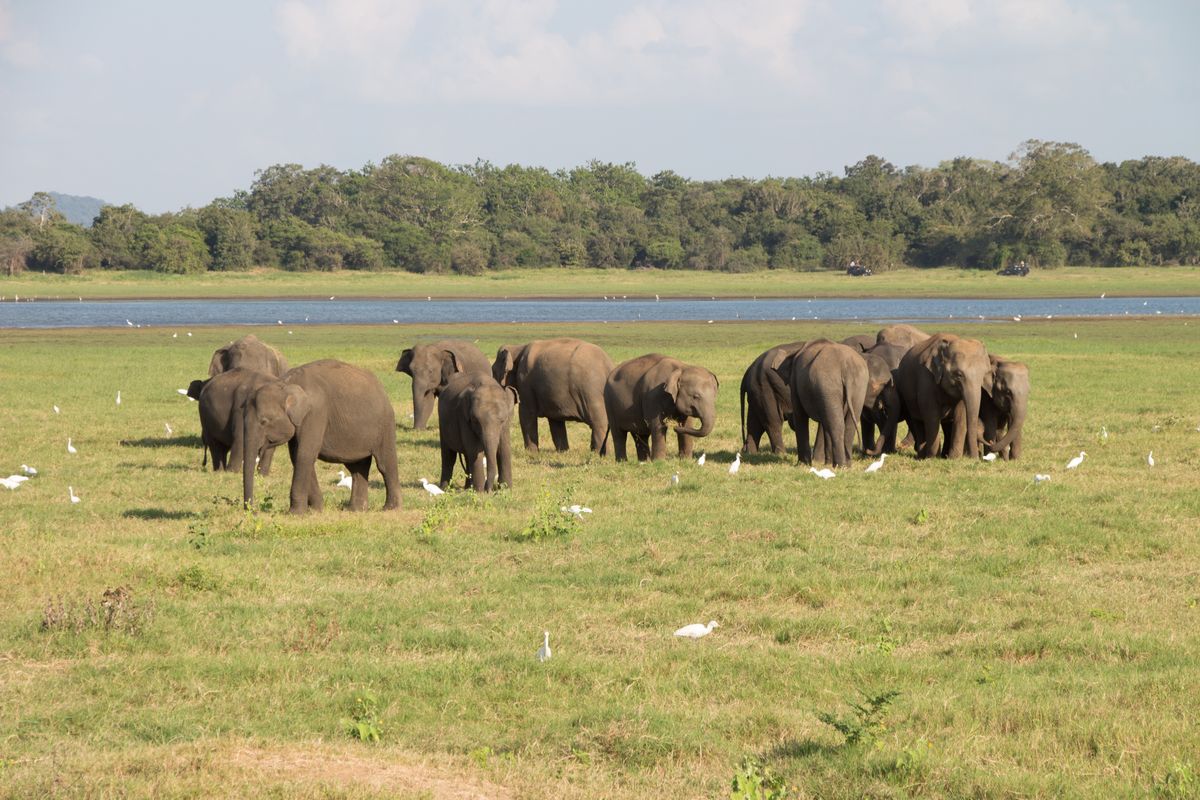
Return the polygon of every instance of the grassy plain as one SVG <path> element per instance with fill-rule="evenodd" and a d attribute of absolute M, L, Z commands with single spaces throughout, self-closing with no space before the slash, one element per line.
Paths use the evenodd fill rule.
<path fill-rule="evenodd" d="M 347 513 L 334 466 L 321 465 L 328 510 L 306 518 L 240 512 L 238 476 L 201 471 L 196 406 L 174 392 L 205 371 L 212 350 L 243 331 L 210 327 L 175 340 L 164 330 L 0 331 L 0 474 L 30 463 L 40 474 L 0 502 L 0 797 L 724 797 L 737 767 L 752 756 L 786 779 L 792 797 L 1196 797 L 1200 770 L 1200 408 L 1195 404 L 1200 320 L 1154 319 L 969 325 L 994 351 L 1029 363 L 1035 385 L 1022 462 L 919 462 L 901 453 L 873 476 L 856 466 L 822 482 L 783 457 L 751 456 L 736 478 L 726 472 L 738 443 L 737 385 L 745 364 L 774 342 L 864 331 L 854 324 L 785 323 L 312 327 L 269 333 L 294 363 L 335 356 L 378 372 L 396 405 L 404 509 L 384 514 L 377 474 L 366 514 Z M 589 455 L 576 425 L 569 453 L 516 454 L 515 488 L 484 499 L 462 491 L 438 502 L 419 490 L 418 477 L 437 478 L 436 430 L 410 431 L 408 379 L 392 371 L 399 350 L 419 337 L 476 337 L 482 350 L 555 334 L 597 341 L 618 361 L 654 349 L 710 366 L 722 380 L 718 430 L 699 446 L 710 463 L 618 464 Z M 854 745 L 817 715 L 826 712 L 853 722 L 852 702 L 896 690 L 869 741 Z M 549 521 L 569 498 L 595 510 L 560 536 L 514 540 L 544 505 Z M 342 722 L 368 692 L 377 705 L 362 721 L 382 734 L 375 745 L 350 739 Z M 290 467 L 282 457 L 259 493 L 285 506 Z M 722 626 L 703 641 L 676 641 L 675 627 L 712 618 Z M 86 605 L 117 586 L 129 592 L 88 616 Z M 552 660 L 535 662 L 543 628 L 551 631 Z M 1062 468 L 1081 449 L 1089 456 L 1075 473 Z"/>
<path fill-rule="evenodd" d="M 93 272 L 79 276 L 32 274 L 0 279 L 0 295 L 44 298 L 281 297 L 483 297 L 598 297 L 606 295 L 694 297 L 720 296 L 799 297 L 1049 297 L 1090 296 L 1098 294 L 1160 296 L 1200 294 L 1200 267 L 1163 268 L 1067 268 L 1035 271 L 1025 278 L 1001 277 L 992 272 L 946 268 L 924 270 L 906 269 L 858 279 L 839 272 L 760 272 L 745 274 L 688 271 L 544 269 L 503 271 L 481 276 L 417 275 L 406 273 L 297 273 L 266 271 L 178 276 L 139 272 Z"/>

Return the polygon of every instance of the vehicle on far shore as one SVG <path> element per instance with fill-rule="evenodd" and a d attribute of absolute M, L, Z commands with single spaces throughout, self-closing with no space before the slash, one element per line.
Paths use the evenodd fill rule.
<path fill-rule="evenodd" d="M 847 274 L 853 276 L 869 276 L 873 274 L 872 270 L 867 266 L 860 264 L 855 261 L 851 261 L 846 270 Z"/>
<path fill-rule="evenodd" d="M 1027 276 L 1029 273 L 1029 268 L 1024 261 L 1011 264 L 996 272 L 997 274 L 1007 276 Z"/>

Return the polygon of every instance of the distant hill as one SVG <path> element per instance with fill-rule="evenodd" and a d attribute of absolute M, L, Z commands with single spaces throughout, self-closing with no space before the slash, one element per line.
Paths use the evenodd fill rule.
<path fill-rule="evenodd" d="M 70 195 L 54 192 L 48 192 L 55 200 L 57 209 L 69 222 L 89 228 L 102 207 L 111 204 L 95 197 Z"/>

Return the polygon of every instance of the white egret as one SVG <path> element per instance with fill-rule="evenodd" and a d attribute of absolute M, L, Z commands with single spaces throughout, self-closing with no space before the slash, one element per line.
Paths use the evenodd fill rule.
<path fill-rule="evenodd" d="M 701 638 L 707 635 L 715 628 L 720 626 L 716 620 L 712 620 L 706 624 L 695 623 L 684 626 L 674 632 L 674 636 L 695 639 Z"/>
<path fill-rule="evenodd" d="M 37 469 L 23 463 L 21 466 L 22 471 L 27 475 L 34 476 L 38 474 L 38 470 Z"/>
<path fill-rule="evenodd" d="M 23 476 L 14 476 L 16 475 L 5 478 L 0 478 L 0 485 L 10 490 L 15 490 L 27 479 Z"/>
<path fill-rule="evenodd" d="M 739 471 L 741 466 L 741 462 L 740 451 L 736 455 L 734 460 L 731 464 L 729 468 L 729 475 L 736 475 Z"/>
<path fill-rule="evenodd" d="M 81 498 L 75 495 L 73 491 L 73 486 L 68 487 L 70 501 L 72 504 L 76 504 L 80 502 Z"/>
<path fill-rule="evenodd" d="M 698 466 L 704 466 L 706 462 L 706 453 L 702 453 L 697 460 Z"/>
<path fill-rule="evenodd" d="M 175 333 L 173 333 L 172 338 L 177 338 L 177 332 Z"/>
<path fill-rule="evenodd" d="M 71 437 L 69 437 L 67 443 L 67 452 L 70 454 L 77 454 L 77 449 L 73 446 Z"/>
<path fill-rule="evenodd" d="M 1147 462 L 1149 467 L 1155 467 L 1155 460 L 1151 449 L 1147 457 Z"/>
<path fill-rule="evenodd" d="M 119 389 L 116 395 L 115 403 L 119 406 L 121 403 L 121 393 Z"/>
<path fill-rule="evenodd" d="M 185 334 L 189 337 L 192 337 L 193 334 L 190 331 Z"/>
<path fill-rule="evenodd" d="M 670 481 L 670 485 L 673 487 L 679 485 L 680 481 L 679 474 L 675 472 L 671 477 Z M 643 461 L 638 463 L 644 463 Z"/>
<path fill-rule="evenodd" d="M 60 409 L 57 405 L 53 405 L 52 407 L 55 414 L 59 414 L 60 413 Z"/>
<path fill-rule="evenodd" d="M 1033 481 L 1034 484 L 1040 484 L 1050 480 L 1051 476 L 1048 474 L 1035 474 Z"/>
<path fill-rule="evenodd" d="M 544 630 L 544 638 L 542 646 L 537 651 L 536 657 L 539 662 L 544 662 L 550 659 L 552 655 L 552 652 L 549 643 L 549 632 Z"/>
<path fill-rule="evenodd" d="M 1102 426 L 1100 437 L 1101 437 L 1102 441 L 1106 441 L 1108 437 L 1108 433 L 1106 427 L 1107 426 Z"/>
<path fill-rule="evenodd" d="M 420 483 L 426 492 L 433 496 L 443 495 L 446 492 L 437 485 L 428 482 L 426 478 L 420 477 Z"/>
<path fill-rule="evenodd" d="M 827 480 L 835 477 L 836 473 L 826 467 L 818 470 L 814 467 L 810 467 L 810 472 L 820 478 Z"/>
<path fill-rule="evenodd" d="M 583 519 L 583 514 L 592 514 L 592 509 L 582 506 L 579 504 L 574 504 L 568 507 L 563 505 L 560 510 L 564 513 L 570 514 L 581 520 Z"/>
<path fill-rule="evenodd" d="M 169 423 L 164 423 L 165 431 L 167 435 L 171 435 L 173 434 L 173 430 Z"/>
<path fill-rule="evenodd" d="M 339 470 L 339 480 L 336 485 L 340 488 L 352 488 L 353 483 L 352 481 L 352 477 L 347 475 L 343 470 Z"/>
<path fill-rule="evenodd" d="M 988 462 L 992 462 L 996 460 L 999 454 L 992 452 L 981 456 L 982 460 Z"/>
<path fill-rule="evenodd" d="M 881 453 L 879 459 L 871 463 L 865 468 L 864 472 L 869 473 L 875 472 L 881 469 L 887 454 L 885 453 Z"/>
<path fill-rule="evenodd" d="M 1086 455 L 1085 451 L 1081 451 L 1078 456 L 1070 460 L 1066 465 L 1066 469 L 1073 470 L 1081 465 Z"/>
<path fill-rule="evenodd" d="M 127 326 L 133 327 L 134 324 L 127 318 L 126 320 Z"/>

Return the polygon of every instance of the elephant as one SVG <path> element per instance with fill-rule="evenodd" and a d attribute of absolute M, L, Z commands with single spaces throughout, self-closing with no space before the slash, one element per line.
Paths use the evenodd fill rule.
<path fill-rule="evenodd" d="M 249 396 L 262 385 L 273 380 L 273 376 L 258 371 L 239 367 L 221 373 L 208 379 L 191 381 L 187 395 L 198 401 L 202 443 L 205 451 L 205 462 L 211 453 L 213 471 L 226 471 L 243 459 L 241 410 Z M 259 475 L 269 475 L 274 451 L 273 446 L 262 454 L 258 466 Z"/>
<path fill-rule="evenodd" d="M 614 366 L 610 357 L 598 346 L 578 339 L 560 338 L 548 340 L 536 340 L 524 345 L 504 345 L 498 350 L 491 374 L 501 386 L 514 388 L 519 398 L 518 414 L 525 450 L 532 452 L 539 450 L 538 418 L 547 417 L 555 449 L 561 452 L 569 449 L 565 422 L 583 422 L 591 428 L 591 449 L 605 456 L 608 430 L 608 417 L 604 401 L 604 383 Z"/>
<path fill-rule="evenodd" d="M 881 355 L 869 351 L 861 354 L 868 367 L 868 385 L 860 420 L 863 452 L 875 457 L 883 452 L 895 453 L 897 429 L 902 407 L 890 363 Z M 879 430 L 880 438 L 876 441 L 875 428 Z"/>
<path fill-rule="evenodd" d="M 253 334 L 248 334 L 215 351 L 210 362 L 209 371 L 210 377 L 237 368 L 251 369 L 279 378 L 289 370 L 287 359 L 276 349 L 262 342 Z"/>
<path fill-rule="evenodd" d="M 680 457 L 691 457 L 694 439 L 709 435 L 714 427 L 719 380 L 711 371 L 662 354 L 652 353 L 625 361 L 614 369 L 605 383 L 604 396 L 616 461 L 626 461 L 626 435 L 632 433 L 639 461 L 662 459 L 666 456 L 667 421 L 675 421 Z M 697 418 L 700 423 L 698 428 L 687 427 L 687 418 Z"/>
<path fill-rule="evenodd" d="M 877 334 L 857 334 L 841 340 L 841 343 L 846 345 L 860 352 L 865 352 L 877 344 Z"/>
<path fill-rule="evenodd" d="M 990 355 L 993 372 L 993 385 L 991 391 L 983 391 L 980 398 L 980 411 L 981 445 L 989 452 L 997 453 L 1004 460 L 1018 460 L 1022 450 L 1023 428 L 1027 415 L 1030 384 L 1028 368 L 1025 364 Z M 961 402 L 956 410 L 956 431 L 965 436 L 964 416 L 966 410 Z"/>
<path fill-rule="evenodd" d="M 467 486 L 479 491 L 493 491 L 501 484 L 512 487 L 512 458 L 509 428 L 517 398 L 517 390 L 513 387 L 503 387 L 489 375 L 478 373 L 458 373 L 450 376 L 438 399 L 439 427 L 442 459 L 440 485 L 444 490 L 452 477 L 456 458 L 461 458 L 466 475 Z"/>
<path fill-rule="evenodd" d="M 825 462 L 837 467 L 849 465 L 853 443 L 859 428 L 861 413 L 867 397 L 869 373 L 866 361 L 850 346 L 823 339 L 811 341 L 803 348 L 786 359 L 776 371 L 790 383 L 792 399 L 792 425 L 796 434 L 798 458 L 801 463 L 811 464 L 813 459 L 808 433 L 808 422 L 810 418 L 818 422 L 819 452 Z"/>
<path fill-rule="evenodd" d="M 981 392 L 991 392 L 993 384 L 992 365 L 985 346 L 978 340 L 962 338 L 952 334 L 938 333 L 909 349 L 894 372 L 903 407 L 903 413 L 914 439 L 918 458 L 930 458 L 937 452 L 939 428 L 954 424 L 957 403 L 963 401 L 965 418 L 947 438 L 949 445 L 941 451 L 944 457 L 962 456 L 964 440 L 967 454 L 973 458 L 978 456 L 979 430 L 979 411 Z"/>
<path fill-rule="evenodd" d="M 746 370 L 742 378 L 739 397 L 742 428 L 742 447 L 748 453 L 757 453 L 762 435 L 766 433 L 773 453 L 784 454 L 786 450 L 783 439 L 782 426 L 784 420 L 790 420 L 792 409 L 790 388 L 775 370 L 786 357 L 800 350 L 807 342 L 793 342 L 772 347 L 756 358 Z"/>
<path fill-rule="evenodd" d="M 403 351 L 396 367 L 396 371 L 408 374 L 412 380 L 414 430 L 424 430 L 435 406 L 435 400 L 450 375 L 456 372 L 474 373 L 479 372 L 490 373 L 491 367 L 485 355 L 473 344 L 459 340 L 442 340 L 429 344 L 418 344 Z"/>
<path fill-rule="evenodd" d="M 908 324 L 894 324 L 883 327 L 877 334 L 876 344 L 888 344 L 900 346 L 907 349 L 928 339 L 930 335 Z"/>
<path fill-rule="evenodd" d="M 255 455 L 265 455 L 266 449 L 287 443 L 293 469 L 290 493 L 290 512 L 296 514 L 323 509 L 323 498 L 315 470 L 315 461 L 343 464 L 352 475 L 350 510 L 366 510 L 368 479 L 372 457 L 384 480 L 386 490 L 385 511 L 400 507 L 394 412 L 381 381 L 371 372 L 337 360 L 318 360 L 292 369 L 281 378 L 268 381 L 250 394 L 243 408 L 243 484 L 245 505 L 253 505 Z"/>

